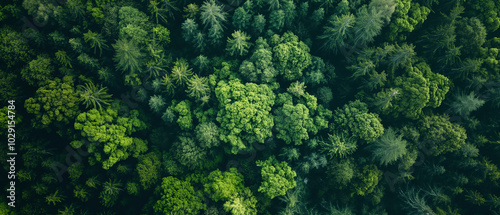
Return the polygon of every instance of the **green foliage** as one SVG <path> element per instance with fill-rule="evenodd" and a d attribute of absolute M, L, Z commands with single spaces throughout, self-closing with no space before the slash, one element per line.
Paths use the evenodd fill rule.
<path fill-rule="evenodd" d="M 450 105 L 452 112 L 461 116 L 466 117 L 472 112 L 476 110 L 482 106 L 485 102 L 485 101 L 479 98 L 475 95 L 474 91 L 471 91 L 468 95 L 462 92 L 463 93 L 456 93 L 453 98 L 453 100 Z"/>
<path fill-rule="evenodd" d="M 233 33 L 232 34 L 232 39 L 228 38 L 226 51 L 228 51 L 231 56 L 238 55 L 238 56 L 242 56 L 246 55 L 251 44 L 246 41 L 250 39 L 250 37 L 246 33 L 239 30 L 238 30 Z"/>
<path fill-rule="evenodd" d="M 79 114 L 79 110 L 78 105 L 80 101 L 78 95 L 73 86 L 73 78 L 70 76 L 65 76 L 62 80 L 58 78 L 52 80 L 48 80 L 46 84 L 38 89 L 34 97 L 29 98 L 26 100 L 24 105 L 28 113 L 34 113 L 36 118 L 32 121 L 35 127 L 45 128 L 56 122 L 60 122 L 63 124 L 67 124 L 73 120 L 75 116 Z"/>
<path fill-rule="evenodd" d="M 348 103 L 344 105 L 342 109 L 335 110 L 331 126 L 331 130 L 340 135 L 344 135 L 344 137 L 350 137 L 368 142 L 373 142 L 384 133 L 384 129 L 377 114 L 368 112 L 368 108 L 367 104 L 357 100 Z"/>
<path fill-rule="evenodd" d="M 238 195 L 238 193 L 243 193 L 244 188 L 243 179 L 243 175 L 239 173 L 236 168 L 230 168 L 229 171 L 222 172 L 219 170 L 212 171 L 208 176 L 206 182 L 204 182 L 204 191 L 209 194 L 211 199 L 217 202 L 222 200 L 223 201 L 227 201 L 233 198 L 233 196 Z"/>
<path fill-rule="evenodd" d="M 285 161 L 279 162 L 273 155 L 264 161 L 257 161 L 256 163 L 258 167 L 262 167 L 261 172 L 262 177 L 262 181 L 261 185 L 257 191 L 264 193 L 268 198 L 272 199 L 275 197 L 285 195 L 287 190 L 294 188 L 296 185 L 295 178 L 297 173 L 291 169 Z"/>
<path fill-rule="evenodd" d="M 183 165 L 190 169 L 199 168 L 203 165 L 207 157 L 207 151 L 196 144 L 195 140 L 193 138 L 180 136 L 178 140 L 174 144 L 175 156 L 178 161 Z"/>
<path fill-rule="evenodd" d="M 470 10 L 466 11 L 471 15 L 479 18 L 489 32 L 493 32 L 497 30 L 500 26 L 500 3 L 496 1 L 492 0 L 480 0 L 472 2 L 465 2 L 466 8 Z"/>
<path fill-rule="evenodd" d="M 196 137 L 201 147 L 208 148 L 217 147 L 220 143 L 218 126 L 213 122 L 205 122 L 198 124 L 195 129 L 195 131 Z"/>
<path fill-rule="evenodd" d="M 92 154 L 88 161 L 92 164 L 96 162 L 102 163 L 103 169 L 107 170 L 119 161 L 127 159 L 131 155 L 136 158 L 147 150 L 147 142 L 135 137 L 131 137 L 132 133 L 146 128 L 146 124 L 137 118 L 139 114 L 137 110 L 132 110 L 127 117 L 118 116 L 118 113 L 110 107 L 99 111 L 95 109 L 79 114 L 76 118 L 74 128 L 81 131 L 81 135 L 89 141 L 88 152 Z M 75 148 L 79 148 L 81 145 L 71 145 Z"/>
<path fill-rule="evenodd" d="M 191 109 L 191 102 L 187 100 L 184 100 L 178 103 L 174 103 L 166 110 L 171 109 L 176 112 L 179 116 L 176 122 L 177 122 L 181 129 L 184 130 L 191 130 L 193 127 Z"/>
<path fill-rule="evenodd" d="M 174 82 L 179 86 L 184 86 L 189 81 L 189 77 L 192 76 L 192 70 L 189 66 L 188 62 L 185 59 L 181 58 L 182 59 L 177 59 L 171 71 L 170 78 L 171 76 L 172 81 L 176 81 Z M 166 76 L 164 76 L 164 85 L 168 85 L 166 80 L 165 79 Z"/>
<path fill-rule="evenodd" d="M 91 103 L 94 109 L 98 108 L 102 109 L 103 105 L 107 105 L 106 106 L 110 105 L 112 95 L 108 94 L 107 91 L 107 87 L 97 86 L 92 82 L 90 82 L 85 84 L 85 86 L 80 85 L 78 86 L 80 94 L 80 96 L 87 109 Z"/>
<path fill-rule="evenodd" d="M 6 66 L 7 68 L 11 68 L 17 65 L 23 65 L 29 62 L 34 51 L 30 49 L 28 45 L 28 40 L 20 33 L 2 25 L 2 28 L 0 28 L 0 64 Z"/>
<path fill-rule="evenodd" d="M 355 166 L 351 161 L 351 159 L 347 159 L 345 160 L 341 160 L 337 162 L 333 162 L 329 164 L 326 172 L 328 176 L 329 181 L 331 185 L 337 188 L 342 189 L 346 187 L 353 178 L 355 174 L 356 168 L 355 170 Z"/>
<path fill-rule="evenodd" d="M 118 198 L 119 194 L 122 190 L 122 183 L 118 181 L 109 179 L 109 181 L 104 182 L 103 185 L 102 190 L 100 193 L 99 197 L 101 201 L 101 204 L 106 207 L 113 207 L 116 202 Z"/>
<path fill-rule="evenodd" d="M 336 157 L 341 158 L 345 158 L 346 156 L 351 154 L 356 151 L 357 147 L 357 146 L 356 142 L 351 139 L 353 138 L 347 138 L 342 135 L 338 135 L 337 134 L 333 135 L 329 135 L 328 141 L 324 141 L 320 142 L 321 150 L 322 152 L 326 152 L 330 157 L 332 159 Z"/>
<path fill-rule="evenodd" d="M 361 171 L 357 172 L 355 176 L 351 185 L 353 190 L 351 194 L 351 196 L 355 194 L 357 195 L 364 196 L 373 192 L 378 183 L 382 178 L 383 173 L 373 164 L 369 164 L 364 166 Z"/>
<path fill-rule="evenodd" d="M 195 73 L 189 80 L 187 84 L 188 90 L 187 88 L 186 93 L 191 97 L 198 99 L 198 100 L 205 96 L 206 96 L 210 93 L 210 89 L 208 85 L 208 79 L 205 77 L 199 77 Z"/>
<path fill-rule="evenodd" d="M 69 57 L 65 51 L 59 50 L 55 53 L 55 54 L 56 59 L 58 60 L 60 64 L 66 67 L 68 67 L 72 68 L 71 61 L 70 57 Z"/>
<path fill-rule="evenodd" d="M 402 134 L 398 135 L 392 128 L 387 128 L 389 129 L 385 129 L 384 134 L 378 139 L 374 142 L 372 146 L 373 154 L 373 158 L 379 161 L 380 165 L 387 165 L 392 163 L 399 159 L 407 153 L 407 148 L 406 150 L 407 142 L 401 138 L 403 138 Z"/>
<path fill-rule="evenodd" d="M 115 61 L 117 69 L 121 70 L 124 72 L 129 72 L 132 74 L 141 71 L 142 63 L 142 59 L 144 55 L 134 41 L 125 39 L 119 39 L 113 46 L 115 50 L 115 55 L 113 59 Z"/>
<path fill-rule="evenodd" d="M 98 48 L 100 52 L 99 56 L 103 55 L 102 54 L 102 47 L 107 47 L 106 42 L 107 41 L 103 39 L 105 38 L 102 38 L 101 34 L 94 32 L 93 32 L 89 30 L 88 32 L 83 34 L 85 42 L 91 43 L 90 44 L 91 48 L 94 48 L 94 55 L 95 53 L 97 48 Z"/>
<path fill-rule="evenodd" d="M 246 80 L 257 83 L 270 83 L 274 81 L 275 76 L 277 76 L 278 72 L 273 66 L 272 57 L 272 51 L 265 39 L 259 37 L 256 42 L 256 46 L 254 51 L 249 59 L 242 62 L 239 68 L 240 73 Z"/>
<path fill-rule="evenodd" d="M 40 86 L 44 85 L 47 81 L 52 79 L 52 73 L 54 72 L 54 68 L 51 64 L 51 59 L 45 56 L 39 55 L 38 54 L 37 59 L 30 61 L 26 67 L 21 70 L 21 76 L 29 85 Z"/>
<path fill-rule="evenodd" d="M 228 82 L 224 81 L 220 81 L 217 85 L 215 92 L 217 98 L 219 102 L 220 109 L 217 115 L 217 121 L 221 124 L 220 137 L 221 141 L 232 144 L 230 150 L 235 155 L 238 151 L 247 149 L 247 146 L 242 141 L 246 141 L 250 143 L 255 142 L 263 143 L 266 138 L 271 136 L 271 130 L 274 125 L 273 117 L 270 113 L 271 109 L 274 104 L 275 95 L 267 85 L 250 83 L 243 84 L 237 79 Z"/>
<path fill-rule="evenodd" d="M 141 184 L 145 190 L 149 189 L 150 187 L 154 185 L 159 181 L 161 173 L 161 162 L 159 157 L 157 153 L 153 152 L 143 155 L 139 156 L 138 159 L 138 163 L 136 169 L 140 179 Z"/>
<path fill-rule="evenodd" d="M 176 178 L 169 176 L 170 177 L 163 178 L 161 186 L 161 198 L 154 204 L 153 208 L 156 213 L 168 215 L 169 214 L 197 214 L 201 210 L 206 209 L 206 205 L 202 203 L 202 200 L 196 194 L 192 186 L 189 182 L 180 180 Z"/>
<path fill-rule="evenodd" d="M 299 40 L 299 38 L 291 32 L 285 32 L 279 39 L 276 44 L 273 48 L 273 59 L 275 67 L 282 76 L 287 80 L 292 81 L 297 79 L 302 76 L 302 71 L 311 64 L 311 56 L 309 53 L 310 49 L 306 44 Z"/>
<path fill-rule="evenodd" d="M 313 123 L 313 119 L 310 117 L 309 110 L 305 105 L 301 104 L 294 105 L 292 104 L 284 104 L 283 107 L 276 109 L 275 114 L 275 127 L 278 132 L 276 137 L 283 140 L 288 144 L 292 143 L 292 142 L 296 145 L 301 145 L 303 140 L 309 139 L 308 131 L 312 130 L 315 126 Z"/>
<path fill-rule="evenodd" d="M 164 110 L 165 104 L 166 104 L 162 96 L 160 95 L 154 95 L 150 97 L 149 101 L 149 105 L 152 110 L 157 113 L 159 113 Z"/>
<path fill-rule="evenodd" d="M 323 32 L 318 38 L 324 40 L 322 47 L 324 49 L 333 52 L 338 52 L 341 48 L 345 47 L 348 40 L 353 37 L 353 32 L 352 30 L 354 26 L 356 20 L 353 14 L 348 13 L 340 16 L 335 15 L 329 18 L 327 27 L 325 25 Z"/>
<path fill-rule="evenodd" d="M 405 191 L 400 190 L 400 195 L 403 199 L 405 206 L 404 206 L 410 214 L 434 214 L 434 213 L 430 206 L 426 203 L 426 199 L 422 196 L 420 194 L 421 190 L 416 190 L 413 188 L 411 188 Z"/>
<path fill-rule="evenodd" d="M 46 196 L 45 199 L 47 203 L 48 204 L 50 205 L 51 204 L 55 206 L 58 203 L 62 202 L 64 200 L 64 196 L 58 193 L 59 191 L 60 190 L 55 190 L 57 191 L 51 194 Z"/>
<path fill-rule="evenodd" d="M 389 29 L 388 38 L 393 41 L 398 40 L 402 41 L 402 40 L 406 39 L 406 32 L 412 32 L 426 20 L 431 11 L 431 9 L 416 2 L 412 2 L 411 0 L 397 0 L 396 3 L 395 14 L 393 18 L 389 25 Z"/>
<path fill-rule="evenodd" d="M 461 126 L 457 124 L 450 122 L 447 116 L 434 115 L 432 116 L 427 116 L 420 120 L 419 123 L 420 133 L 422 134 L 422 138 L 428 142 L 429 142 L 433 154 L 436 155 L 442 154 L 448 152 L 452 152 L 457 150 L 461 148 L 465 143 L 467 136 L 465 129 Z"/>
<path fill-rule="evenodd" d="M 245 189 L 242 194 L 236 193 L 238 194 L 233 195 L 233 197 L 224 203 L 223 207 L 226 212 L 230 212 L 234 215 L 256 215 L 258 211 L 257 211 L 256 207 L 257 201 L 255 197 L 254 198 L 250 190 L 251 189 Z"/>
<path fill-rule="evenodd" d="M 218 4 L 213 0 L 205 1 L 200 8 L 201 11 L 200 18 L 202 22 L 206 29 L 208 28 L 208 36 L 211 40 L 213 45 L 220 43 L 220 40 L 223 36 L 223 24 L 226 20 L 226 14 L 223 10 L 223 6 Z"/>
<path fill-rule="evenodd" d="M 232 23 L 235 28 L 241 30 L 246 30 L 250 26 L 250 22 L 252 18 L 252 15 L 243 7 L 238 7 L 235 11 L 232 17 Z"/>

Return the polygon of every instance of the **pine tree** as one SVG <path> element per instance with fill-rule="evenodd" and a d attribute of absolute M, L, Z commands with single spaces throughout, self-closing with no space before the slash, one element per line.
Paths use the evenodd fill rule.
<path fill-rule="evenodd" d="M 210 89 L 208 85 L 208 81 L 206 77 L 199 77 L 199 76 L 195 74 L 189 79 L 188 84 L 187 83 L 188 88 L 185 92 L 191 97 L 198 99 L 210 93 Z"/>
<path fill-rule="evenodd" d="M 116 63 L 116 67 L 121 70 L 127 72 L 134 73 L 141 70 L 142 59 L 144 55 L 140 50 L 138 46 L 133 42 L 126 39 L 119 39 L 113 46 L 116 52 L 115 57 L 113 58 Z"/>
<path fill-rule="evenodd" d="M 107 47 L 106 42 L 106 41 L 101 35 L 101 34 L 93 32 L 89 30 L 87 33 L 84 33 L 84 41 L 90 43 L 92 49 L 93 47 L 94 49 L 94 55 L 95 53 L 97 48 L 98 48 L 100 52 L 99 56 L 101 56 L 102 52 L 102 47 Z"/>
<path fill-rule="evenodd" d="M 348 41 L 352 36 L 352 30 L 355 24 L 356 19 L 353 14 L 348 13 L 339 17 L 337 16 L 333 16 L 328 20 L 328 25 L 324 27 L 323 34 L 317 38 L 324 40 L 324 42 L 321 48 L 334 53 L 338 52 L 339 49 L 345 47 Z"/>
<path fill-rule="evenodd" d="M 83 86 L 79 85 L 80 96 L 87 109 L 92 103 L 93 108 L 97 108 L 102 109 L 103 104 L 104 105 L 109 105 L 111 101 L 112 95 L 108 94 L 107 91 L 107 87 L 97 86 L 95 85 L 91 82 L 85 84 L 85 86 Z"/>
<path fill-rule="evenodd" d="M 381 165 L 387 165 L 397 160 L 403 156 L 407 153 L 406 145 L 407 145 L 406 141 L 402 139 L 403 135 L 398 135 L 392 128 L 388 128 L 380 138 L 373 143 L 370 147 L 373 151 L 373 158 L 379 161 Z"/>
<path fill-rule="evenodd" d="M 232 34 L 232 39 L 228 38 L 226 51 L 228 51 L 229 52 L 231 56 L 237 55 L 242 56 L 248 53 L 248 48 L 250 47 L 250 43 L 246 40 L 249 40 L 250 38 L 246 33 L 239 30 L 238 30 L 233 33 Z"/>

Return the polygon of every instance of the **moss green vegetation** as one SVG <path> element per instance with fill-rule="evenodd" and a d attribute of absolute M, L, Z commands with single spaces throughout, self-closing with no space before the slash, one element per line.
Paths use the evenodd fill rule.
<path fill-rule="evenodd" d="M 0 200 L 0 214 L 15 215 L 80 214 L 113 215 L 206 215 L 229 214 L 237 215 L 374 214 L 464 214 L 485 215 L 500 214 L 500 0 L 133 0 L 1 0 L 0 7 L 0 134 L 4 138 L 16 132 L 16 208 L 7 205 L 11 200 L 5 197 Z M 8 143 L 0 145 L 2 171 L 10 172 Z M 7 181 L 1 180 L 3 188 L 10 187 Z"/>

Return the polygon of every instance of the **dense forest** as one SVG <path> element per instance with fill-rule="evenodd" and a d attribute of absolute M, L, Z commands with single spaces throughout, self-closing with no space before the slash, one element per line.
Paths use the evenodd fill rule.
<path fill-rule="evenodd" d="M 3 190 L 0 208 L 1 215 L 148 215 L 152 214 L 315 215 L 421 214 L 432 215 L 500 215 L 500 0 L 106 0 L 2 0 L 0 4 L 0 122 L 2 173 L 0 180 Z"/>

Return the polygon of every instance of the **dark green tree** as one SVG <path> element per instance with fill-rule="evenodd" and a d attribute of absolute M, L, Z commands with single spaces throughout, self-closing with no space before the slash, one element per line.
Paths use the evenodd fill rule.
<path fill-rule="evenodd" d="M 128 72 L 132 74 L 141 71 L 142 63 L 142 59 L 144 55 L 139 48 L 136 43 L 130 40 L 124 39 L 119 39 L 113 46 L 115 50 L 115 55 L 113 59 L 116 63 L 116 67 L 124 72 Z"/>

